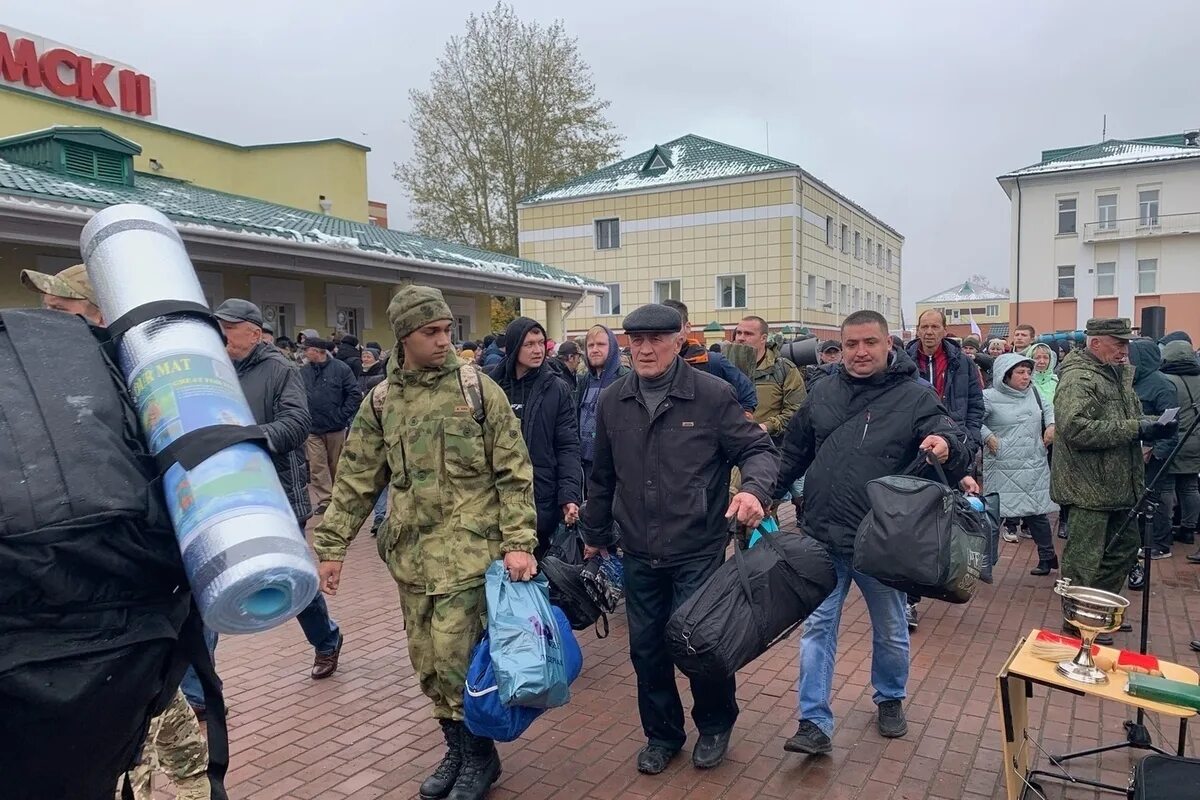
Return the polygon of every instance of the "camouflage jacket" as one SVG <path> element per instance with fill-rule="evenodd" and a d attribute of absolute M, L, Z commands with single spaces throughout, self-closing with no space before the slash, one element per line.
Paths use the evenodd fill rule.
<path fill-rule="evenodd" d="M 806 397 L 806 385 L 799 369 L 791 362 L 779 356 L 774 348 L 768 347 L 762 361 L 757 364 L 752 375 L 758 402 L 753 418 L 755 422 L 766 425 L 767 432 L 777 442 L 781 439 L 790 421 Z"/>
<path fill-rule="evenodd" d="M 1144 464 L 1137 434 L 1142 412 L 1141 403 L 1132 387 L 1134 366 L 1113 367 L 1103 364 L 1085 350 L 1071 352 L 1064 360 L 1054 399 L 1056 430 L 1052 460 L 1051 497 L 1058 504 L 1098 510 L 1128 509 L 1134 505 L 1144 486 Z"/>
<path fill-rule="evenodd" d="M 354 419 L 338 465 L 331 503 L 314 535 L 314 549 L 321 560 L 343 561 L 349 543 L 358 532 L 384 487 L 389 487 L 390 510 L 377 538 L 378 551 L 399 584 L 411 590 L 444 595 L 482 584 L 487 566 L 508 551 L 532 552 L 536 543 L 532 468 L 518 422 L 502 389 L 484 375 L 479 376 L 486 419 L 481 427 L 463 396 L 458 374 L 461 364 L 452 353 L 443 367 L 433 370 L 404 370 L 400 358 L 392 357 L 388 372 L 389 389 L 381 414 L 377 416 L 368 394 Z"/>

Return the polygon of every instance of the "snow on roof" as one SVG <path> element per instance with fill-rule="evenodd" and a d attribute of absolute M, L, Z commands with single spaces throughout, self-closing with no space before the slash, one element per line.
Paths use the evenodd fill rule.
<path fill-rule="evenodd" d="M 959 302 L 1009 300 L 1009 292 L 994 289 L 967 281 L 956 285 L 936 294 L 919 301 L 920 304 L 946 302 Z"/>
<path fill-rule="evenodd" d="M 1200 147 L 1192 146 L 1169 145 L 1137 140 L 1105 140 L 1107 141 L 1062 154 L 1042 162 L 1002 175 L 1000 179 L 1074 171 L 1078 170 L 1200 158 Z"/>

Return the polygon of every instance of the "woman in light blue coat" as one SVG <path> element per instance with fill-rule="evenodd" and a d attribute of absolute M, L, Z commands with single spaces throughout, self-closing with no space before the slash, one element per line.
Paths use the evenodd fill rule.
<path fill-rule="evenodd" d="M 1039 561 L 1031 575 L 1046 575 L 1059 568 L 1047 514 L 1059 510 L 1050 497 L 1050 471 L 1046 450 L 1054 439 L 1054 412 L 1052 403 L 1041 401 L 1032 383 L 1034 364 L 1033 359 L 1011 352 L 997 358 L 993 368 L 993 386 L 984 391 L 985 413 L 982 435 L 984 441 L 983 462 L 983 479 L 985 491 L 999 493 L 1001 515 L 1011 522 L 1024 520 L 1038 547 Z M 1006 541 L 1015 541 L 1015 536 L 1005 535 Z"/>

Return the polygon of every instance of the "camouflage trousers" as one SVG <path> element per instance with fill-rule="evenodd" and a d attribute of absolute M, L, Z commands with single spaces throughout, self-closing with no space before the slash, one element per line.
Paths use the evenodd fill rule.
<path fill-rule="evenodd" d="M 1127 574 L 1136 562 L 1141 539 L 1136 520 L 1129 524 L 1109 551 L 1105 552 L 1106 544 L 1116 535 L 1128 516 L 1128 511 L 1101 511 L 1073 506 L 1069 508 L 1070 534 L 1061 559 L 1061 575 L 1076 585 L 1084 585 L 1120 594 Z"/>
<path fill-rule="evenodd" d="M 481 586 L 446 595 L 429 595 L 399 587 L 410 660 L 424 694 L 433 701 L 433 716 L 438 719 L 463 721 L 463 696 L 467 670 L 472 650 L 482 635 L 487 619 L 485 589 Z"/>
<path fill-rule="evenodd" d="M 151 721 L 140 764 L 128 773 L 129 778 L 136 800 L 151 800 L 153 795 L 152 776 L 156 770 L 165 773 L 175 786 L 178 800 L 210 800 L 210 786 L 206 772 L 209 757 L 207 744 L 201 733 L 198 721 L 182 693 L 177 691 L 171 703 L 163 713 Z M 116 798 L 121 798 L 121 785 L 117 786 Z"/>

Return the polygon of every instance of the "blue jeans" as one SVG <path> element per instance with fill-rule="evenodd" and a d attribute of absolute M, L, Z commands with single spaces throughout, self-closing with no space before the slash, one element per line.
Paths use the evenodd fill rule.
<path fill-rule="evenodd" d="M 323 593 L 318 592 L 311 603 L 302 611 L 296 617 L 308 641 L 314 648 L 317 653 L 330 653 L 337 648 L 341 638 L 339 626 L 331 619 Z M 201 684 L 193 668 L 189 666 L 181 683 L 181 688 L 190 705 L 203 707 L 205 703 Z M 204 633 L 211 654 L 215 656 L 218 634 L 206 627 Z"/>
<path fill-rule="evenodd" d="M 886 700 L 904 700 L 909 669 L 909 634 L 905 617 L 906 595 L 852 569 L 850 561 L 835 553 L 831 553 L 837 576 L 837 583 L 833 592 L 804 623 L 800 645 L 799 718 L 811 722 L 827 735 L 832 737 L 834 720 L 830 702 L 840 619 L 851 579 L 857 584 L 865 599 L 872 627 L 872 657 L 871 680 L 875 690 L 873 698 L 876 705 Z"/>
<path fill-rule="evenodd" d="M 385 488 L 380 494 L 374 507 L 373 512 L 373 520 L 375 524 L 380 524 L 385 517 L 387 509 L 387 489 Z"/>

